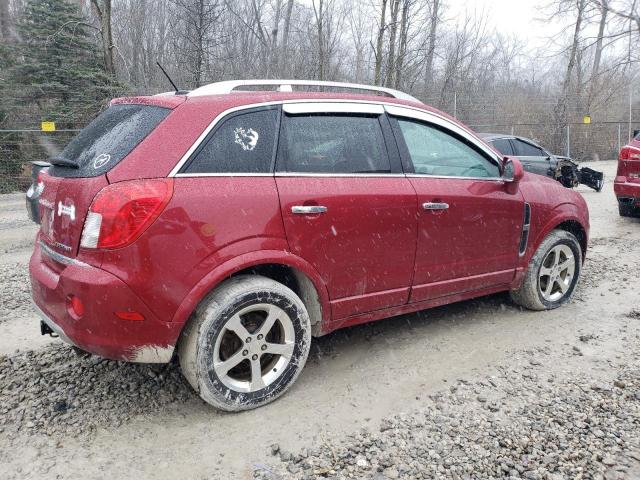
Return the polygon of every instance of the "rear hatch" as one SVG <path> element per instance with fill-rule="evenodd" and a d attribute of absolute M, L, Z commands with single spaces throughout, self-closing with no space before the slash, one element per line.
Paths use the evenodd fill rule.
<path fill-rule="evenodd" d="M 85 218 L 95 195 L 108 184 L 107 173 L 116 165 L 125 160 L 126 156 L 165 119 L 172 109 L 154 105 L 132 104 L 115 104 L 103 112 L 76 136 L 59 155 L 52 157 L 49 161 L 52 165 L 43 177 L 44 186 L 39 201 L 42 238 L 49 248 L 67 257 L 77 256 Z"/>
<path fill-rule="evenodd" d="M 619 157 L 618 170 L 617 175 L 619 176 L 626 177 L 626 181 L 630 183 L 640 183 L 640 134 L 639 132 L 629 144 L 622 148 Z"/>

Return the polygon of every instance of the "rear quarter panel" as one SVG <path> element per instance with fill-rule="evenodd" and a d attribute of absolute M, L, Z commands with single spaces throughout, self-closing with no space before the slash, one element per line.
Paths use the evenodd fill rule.
<path fill-rule="evenodd" d="M 171 201 L 158 219 L 133 244 L 118 250 L 106 251 L 103 258 L 103 268 L 126 282 L 161 320 L 171 321 L 183 300 L 199 281 L 217 266 L 237 256 L 253 251 L 286 249 L 286 243 L 274 177 L 175 177 L 174 193 Z"/>

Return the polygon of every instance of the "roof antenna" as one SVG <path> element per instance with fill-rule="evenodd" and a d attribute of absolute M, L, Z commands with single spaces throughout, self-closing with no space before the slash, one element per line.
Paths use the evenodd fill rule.
<path fill-rule="evenodd" d="M 188 91 L 179 89 L 165 70 L 162 66 L 157 60 L 156 63 L 162 72 L 164 74 L 175 90 L 176 95 L 189 93 L 188 92 Z"/>

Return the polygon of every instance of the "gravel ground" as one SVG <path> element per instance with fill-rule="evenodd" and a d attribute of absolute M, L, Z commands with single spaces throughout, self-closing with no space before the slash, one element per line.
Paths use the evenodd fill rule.
<path fill-rule="evenodd" d="M 30 297 L 30 286 L 28 272 L 24 264 L 15 262 L 14 263 L 0 264 L 0 298 L 2 299 L 0 305 L 0 323 L 6 321 L 12 317 L 23 315 L 32 312 Z"/>
<path fill-rule="evenodd" d="M 0 357 L 0 431 L 8 435 L 43 433 L 47 435 L 83 434 L 91 432 L 99 425 L 117 426 L 137 415 L 155 411 L 161 406 L 183 403 L 190 400 L 200 402 L 182 376 L 176 365 L 158 366 L 132 364 L 102 359 L 94 356 L 78 355 L 66 344 L 55 344 L 36 351 L 30 351 L 9 357 Z"/>
<path fill-rule="evenodd" d="M 383 419 L 377 431 L 363 430 L 342 440 L 327 440 L 317 448 L 290 452 L 281 450 L 278 444 L 272 445 L 271 452 L 281 460 L 272 466 L 259 466 L 254 473 L 255 479 L 343 479 L 352 478 L 373 480 L 450 478 L 455 479 L 494 478 L 516 478 L 550 480 L 587 478 L 608 480 L 640 477 L 640 344 L 638 330 L 639 310 L 634 310 L 626 317 L 636 323 L 633 336 L 627 344 L 629 354 L 613 368 L 614 378 L 597 379 L 592 375 L 568 371 L 555 375 L 547 357 L 551 352 L 539 351 L 518 366 L 501 367 L 498 374 L 473 382 L 461 380 L 447 390 L 431 395 L 421 409 Z M 580 347 L 574 346 L 567 355 L 581 356 Z M 586 343 L 593 340 L 593 336 L 582 336 L 579 341 Z"/>

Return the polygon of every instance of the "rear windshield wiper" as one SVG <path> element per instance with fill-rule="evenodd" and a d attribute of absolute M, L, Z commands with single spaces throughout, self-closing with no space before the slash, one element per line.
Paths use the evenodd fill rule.
<path fill-rule="evenodd" d="M 78 169 L 80 167 L 75 161 L 65 158 L 61 156 L 54 156 L 49 159 L 50 163 L 57 166 L 61 166 Z"/>

